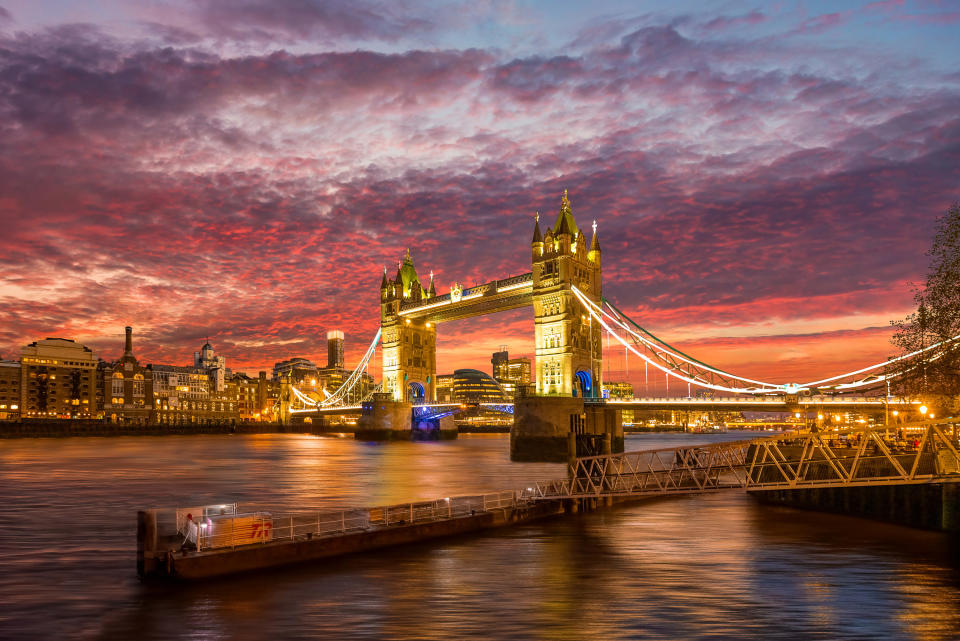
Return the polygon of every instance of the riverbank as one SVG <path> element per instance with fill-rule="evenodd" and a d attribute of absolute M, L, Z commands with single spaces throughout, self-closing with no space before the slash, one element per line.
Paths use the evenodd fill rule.
<path fill-rule="evenodd" d="M 125 436 L 201 435 L 220 434 L 269 434 L 273 433 L 308 434 L 328 434 L 354 431 L 354 426 L 328 426 L 320 424 L 309 424 L 283 425 L 272 423 L 247 423 L 203 425 L 199 424 L 154 424 L 142 425 L 126 423 L 114 423 L 92 420 L 31 420 L 23 422 L 8 422 L 0 423 L 0 438 L 48 438 L 85 436 L 98 437 Z"/>

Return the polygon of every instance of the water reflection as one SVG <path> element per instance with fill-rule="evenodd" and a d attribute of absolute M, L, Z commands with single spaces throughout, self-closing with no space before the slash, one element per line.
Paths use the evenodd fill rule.
<path fill-rule="evenodd" d="M 501 437 L 464 438 L 453 442 L 374 444 L 290 435 L 6 441 L 0 451 L 0 483 L 7 508 L 0 515 L 0 603 L 0 638 L 171 639 L 357 638 L 376 639 L 744 639 L 950 639 L 960 634 L 957 574 L 945 536 L 843 517 L 759 505 L 739 493 L 647 501 L 602 512 L 547 520 L 517 528 L 354 556 L 310 566 L 227 579 L 191 586 L 143 586 L 134 579 L 134 511 L 141 506 L 237 501 L 280 508 L 327 507 L 403 501 L 525 485 L 528 480 L 562 475 L 563 465 L 509 463 L 507 440 Z M 690 437 L 645 435 L 627 447 L 690 444 Z"/>

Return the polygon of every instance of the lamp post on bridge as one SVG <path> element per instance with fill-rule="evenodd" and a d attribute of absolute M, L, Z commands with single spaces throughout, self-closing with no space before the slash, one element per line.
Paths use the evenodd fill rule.
<path fill-rule="evenodd" d="M 885 439 L 889 439 L 889 408 L 890 388 L 890 384 L 889 379 L 886 379 L 886 395 L 884 399 L 885 417 L 884 426 L 885 424 Z"/>

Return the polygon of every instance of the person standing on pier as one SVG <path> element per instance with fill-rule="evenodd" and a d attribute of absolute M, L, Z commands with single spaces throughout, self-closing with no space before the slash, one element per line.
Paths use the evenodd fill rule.
<path fill-rule="evenodd" d="M 193 520 L 191 513 L 188 513 L 186 524 L 185 538 L 180 548 L 180 552 L 191 551 L 196 551 L 197 549 L 198 526 Z"/>

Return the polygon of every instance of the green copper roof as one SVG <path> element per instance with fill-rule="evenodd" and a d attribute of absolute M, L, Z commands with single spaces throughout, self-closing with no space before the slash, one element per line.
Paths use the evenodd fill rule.
<path fill-rule="evenodd" d="M 553 228 L 556 235 L 564 233 L 568 233 L 575 238 L 579 231 L 573 217 L 571 206 L 567 196 L 567 190 L 564 191 L 561 201 L 561 206 L 557 221 Z"/>
<path fill-rule="evenodd" d="M 409 297 L 411 294 L 411 284 L 415 282 L 419 283 L 419 279 L 408 249 L 407 253 L 406 253 L 399 271 L 401 276 L 404 297 Z"/>

